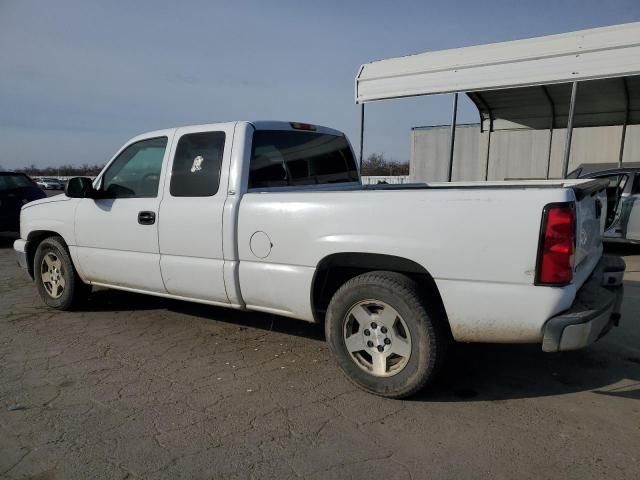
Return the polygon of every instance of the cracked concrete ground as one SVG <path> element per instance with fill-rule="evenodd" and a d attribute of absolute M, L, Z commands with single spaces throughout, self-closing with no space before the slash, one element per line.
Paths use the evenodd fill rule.
<path fill-rule="evenodd" d="M 345 380 L 330 357 L 320 327 L 264 314 L 246 313 L 108 290 L 95 291 L 83 312 L 58 312 L 44 307 L 34 287 L 15 263 L 10 236 L 1 236 L 0 245 L 0 477 L 49 479 L 124 478 L 367 478 L 390 479 L 446 478 L 537 479 L 640 478 L 640 256 L 628 253 L 623 324 L 597 344 L 578 352 L 543 354 L 538 346 L 458 345 L 441 380 L 430 389 L 407 401 L 387 400 L 362 393 Z"/>

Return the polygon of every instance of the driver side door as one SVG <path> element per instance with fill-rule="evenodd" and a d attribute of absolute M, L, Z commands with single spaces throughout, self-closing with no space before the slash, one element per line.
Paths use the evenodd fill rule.
<path fill-rule="evenodd" d="M 166 292 L 161 276 L 158 240 L 158 211 L 162 193 L 169 147 L 173 134 L 172 130 L 169 134 L 147 138 L 139 138 L 122 149 L 94 183 L 97 193 L 96 198 L 84 198 L 79 201 L 75 216 L 76 250 L 80 269 L 85 279 L 95 284 L 130 289 L 162 293 Z"/>

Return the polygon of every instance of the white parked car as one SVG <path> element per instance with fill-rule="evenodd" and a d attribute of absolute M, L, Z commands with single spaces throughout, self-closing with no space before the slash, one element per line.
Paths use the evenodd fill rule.
<path fill-rule="evenodd" d="M 65 185 L 63 181 L 55 178 L 37 178 L 36 181 L 37 185 L 46 190 L 63 190 Z"/>
<path fill-rule="evenodd" d="M 312 322 L 324 322 L 327 340 L 341 368 L 356 385 L 370 392 L 390 397 L 406 397 L 424 386 L 436 374 L 451 341 L 539 343 L 545 351 L 571 350 L 591 344 L 618 322 L 624 264 L 619 258 L 603 257 L 601 237 L 606 217 L 606 180 L 561 180 L 361 186 L 351 146 L 343 133 L 319 126 L 280 122 L 235 122 L 186 127 L 152 132 L 134 138 L 119 151 L 94 181 L 82 177 L 70 180 L 63 195 L 28 203 L 21 212 L 21 237 L 14 246 L 20 264 L 31 274 L 46 305 L 63 310 L 79 305 L 94 285 L 245 310 L 264 311 Z"/>

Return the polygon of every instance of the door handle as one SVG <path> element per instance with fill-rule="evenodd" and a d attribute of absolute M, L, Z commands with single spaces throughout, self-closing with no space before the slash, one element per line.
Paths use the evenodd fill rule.
<path fill-rule="evenodd" d="M 155 223 L 155 221 L 156 217 L 155 212 L 149 211 L 141 211 L 138 215 L 138 223 L 142 225 L 151 225 Z"/>

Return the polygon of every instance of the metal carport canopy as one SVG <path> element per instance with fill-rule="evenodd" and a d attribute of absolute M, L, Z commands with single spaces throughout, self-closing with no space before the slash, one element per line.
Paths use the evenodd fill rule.
<path fill-rule="evenodd" d="M 362 65 L 356 78 L 356 103 L 412 96 L 462 92 L 474 92 L 618 77 L 640 75 L 640 22 L 631 23 L 535 38 L 431 52 L 383 60 Z"/>

